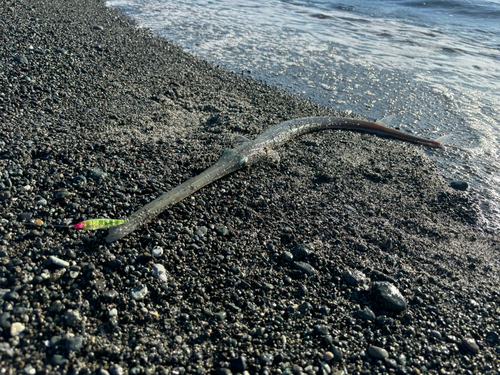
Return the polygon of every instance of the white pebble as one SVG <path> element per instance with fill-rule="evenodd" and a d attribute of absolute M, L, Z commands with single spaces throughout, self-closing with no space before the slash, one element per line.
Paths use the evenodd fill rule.
<path fill-rule="evenodd" d="M 17 336 L 25 330 L 25 326 L 24 324 L 19 322 L 14 322 L 16 323 L 12 323 L 10 332 L 11 334 L 11 336 L 15 337 Z"/>

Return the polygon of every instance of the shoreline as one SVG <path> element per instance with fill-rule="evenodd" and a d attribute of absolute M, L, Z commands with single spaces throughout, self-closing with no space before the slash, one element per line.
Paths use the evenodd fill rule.
<path fill-rule="evenodd" d="M 253 138 L 265 129 L 292 118 L 336 113 L 240 75 L 223 71 L 134 26 L 134 22 L 100 1 L 6 1 L 1 9 L 0 26 L 3 43 L 0 47 L 0 208 L 0 331 L 3 336 L 0 367 L 15 373 L 135 374 L 214 373 L 355 373 L 394 372 L 416 374 L 427 372 L 494 373 L 500 370 L 499 279 L 499 237 L 481 232 L 475 197 L 448 188 L 420 146 L 360 133 L 329 131 L 305 135 L 279 149 L 281 164 L 264 163 L 236 172 L 200 190 L 124 239 L 107 245 L 105 232 L 79 232 L 53 226 L 82 219 L 126 217 L 149 201 L 212 165 L 238 134 Z"/>

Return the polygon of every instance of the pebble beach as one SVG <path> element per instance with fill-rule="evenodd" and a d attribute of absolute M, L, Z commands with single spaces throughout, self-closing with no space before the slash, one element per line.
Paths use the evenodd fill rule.
<path fill-rule="evenodd" d="M 500 311 L 499 268 L 500 238 L 483 227 L 477 198 L 467 191 L 466 181 L 444 181 L 427 155 L 436 151 L 386 138 L 352 132 L 326 131 L 299 137 L 278 150 L 281 162 L 270 161 L 235 172 L 197 192 L 119 242 L 106 243 L 107 231 L 76 231 L 69 224 L 96 218 L 124 219 L 150 201 L 212 165 L 226 149 L 233 148 L 235 135 L 253 139 L 267 128 L 293 118 L 321 115 L 358 116 L 354 113 L 338 113 L 236 73 L 222 70 L 139 28 L 132 21 L 100 0 L 4 0 L 0 6 L 0 372 L 6 374 L 338 374 L 495 374 L 500 372 Z"/>

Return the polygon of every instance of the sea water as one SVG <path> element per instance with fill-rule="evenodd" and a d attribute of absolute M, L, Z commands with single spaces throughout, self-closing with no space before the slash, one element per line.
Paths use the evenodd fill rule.
<path fill-rule="evenodd" d="M 332 0 L 108 0 L 108 5 L 117 7 L 137 21 L 140 27 L 144 27 L 182 47 L 186 51 L 232 71 L 245 74 L 337 110 L 360 113 L 372 120 L 394 115 L 391 125 L 407 132 L 438 140 L 464 149 L 428 152 L 447 180 L 464 180 L 470 184 L 470 190 L 479 197 L 487 228 L 496 231 L 500 228 L 500 120 L 500 0 L 433 0 L 429 1 L 363 0 L 336 1 Z"/>

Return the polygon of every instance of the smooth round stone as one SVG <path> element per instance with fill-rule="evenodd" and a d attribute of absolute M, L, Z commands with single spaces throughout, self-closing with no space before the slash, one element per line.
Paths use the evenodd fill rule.
<path fill-rule="evenodd" d="M 450 182 L 449 186 L 454 189 L 457 190 L 461 191 L 465 191 L 467 190 L 469 186 L 467 182 L 459 180 L 454 181 Z"/>
<path fill-rule="evenodd" d="M 178 335 L 174 337 L 174 341 L 178 344 L 179 344 L 179 345 L 183 343 L 183 339 L 182 336 Z"/>
<path fill-rule="evenodd" d="M 380 359 L 384 359 L 389 357 L 389 356 L 388 352 L 384 349 L 373 345 L 369 347 L 368 351 L 369 355 L 375 358 Z"/>
<path fill-rule="evenodd" d="M 107 173 L 101 170 L 95 169 L 94 169 L 89 172 L 89 177 L 95 180 L 102 179 L 106 178 L 107 177 Z"/>
<path fill-rule="evenodd" d="M 293 264 L 295 268 L 307 274 L 307 275 L 311 275 L 315 274 L 316 270 L 309 264 L 305 262 L 295 261 Z"/>
<path fill-rule="evenodd" d="M 283 254 L 283 255 L 285 259 L 285 260 L 290 262 L 293 261 L 294 257 L 293 259 L 293 254 L 291 252 L 287 251 L 286 250 Z"/>
<path fill-rule="evenodd" d="M 308 244 L 300 244 L 295 246 L 293 250 L 293 252 L 294 256 L 300 259 L 308 256 L 314 253 L 314 247 L 312 244 L 306 243 Z"/>
<path fill-rule="evenodd" d="M 16 322 L 11 324 L 10 333 L 12 337 L 16 337 L 23 332 L 26 328 L 24 324 L 19 322 Z"/>
<path fill-rule="evenodd" d="M 153 276 L 165 282 L 167 281 L 167 276 L 165 267 L 161 264 L 155 264 L 153 267 Z"/>
<path fill-rule="evenodd" d="M 372 286 L 372 291 L 373 299 L 377 301 L 383 305 L 387 309 L 395 312 L 399 312 L 403 311 L 407 308 L 407 304 L 406 300 L 399 290 L 392 283 L 383 281 L 385 282 L 374 282 Z"/>
<path fill-rule="evenodd" d="M 109 368 L 109 373 L 112 375 L 124 375 L 124 370 L 121 366 L 117 365 L 114 365 Z"/>
<path fill-rule="evenodd" d="M 11 292 L 6 293 L 3 297 L 4 300 L 13 301 L 15 301 L 19 299 L 19 293 L 15 291 L 11 291 Z"/>
<path fill-rule="evenodd" d="M 148 290 L 147 286 L 140 284 L 139 284 L 130 292 L 131 298 L 135 300 L 141 300 L 146 297 L 147 293 L 148 295 Z"/>
<path fill-rule="evenodd" d="M 14 61 L 23 64 L 28 64 L 28 60 L 26 56 L 21 54 L 19 55 L 15 55 L 13 58 Z"/>
<path fill-rule="evenodd" d="M 68 267 L 70 266 L 69 262 L 63 260 L 54 256 L 50 256 L 49 258 L 52 264 L 53 264 L 60 267 Z"/>
<path fill-rule="evenodd" d="M 113 309 L 109 310 L 108 315 L 110 317 L 114 317 L 118 315 L 118 312 L 116 308 L 111 308 Z"/>
<path fill-rule="evenodd" d="M 478 354 L 479 352 L 479 347 L 476 342 L 473 338 L 463 338 L 461 342 L 464 347 L 469 351 L 474 354 Z"/>
<path fill-rule="evenodd" d="M 152 250 L 152 255 L 155 257 L 159 257 L 164 254 L 163 247 L 159 246 L 158 246 L 154 246 Z"/>
<path fill-rule="evenodd" d="M 24 375 L 35 375 L 37 371 L 35 370 L 37 369 L 33 368 L 29 363 L 28 365 L 24 367 L 23 372 Z"/>
<path fill-rule="evenodd" d="M 334 354 L 332 352 L 328 351 L 325 352 L 323 357 L 325 361 L 330 361 L 334 358 Z"/>

